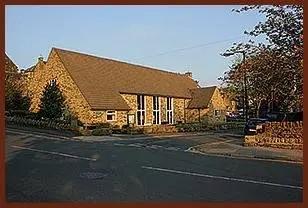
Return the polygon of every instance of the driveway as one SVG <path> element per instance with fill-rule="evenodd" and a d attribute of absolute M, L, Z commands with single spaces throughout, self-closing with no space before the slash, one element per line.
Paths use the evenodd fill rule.
<path fill-rule="evenodd" d="M 72 139 L 73 137 L 59 138 L 53 134 L 43 134 L 8 129 L 6 139 L 7 155 L 6 182 L 7 198 L 9 202 L 112 202 L 177 202 L 182 201 L 193 202 L 302 202 L 302 165 L 298 164 L 261 160 L 242 159 L 198 154 L 188 151 L 190 147 L 201 144 L 217 142 L 215 136 L 204 138 L 200 136 L 186 136 L 174 138 L 131 138 L 101 141 L 87 141 Z"/>

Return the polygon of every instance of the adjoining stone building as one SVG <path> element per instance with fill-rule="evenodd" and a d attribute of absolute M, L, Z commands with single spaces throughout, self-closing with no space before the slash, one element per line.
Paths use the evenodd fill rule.
<path fill-rule="evenodd" d="M 5 53 L 5 65 L 4 69 L 5 73 L 5 87 L 9 84 L 15 85 L 19 84 L 19 80 L 21 77 L 19 72 L 18 69 L 17 65 L 11 60 L 9 56 Z"/>
<path fill-rule="evenodd" d="M 6 78 L 12 74 L 15 75 L 18 73 L 18 68 L 15 63 L 11 60 L 7 54 L 5 52 L 5 78 Z"/>
<path fill-rule="evenodd" d="M 26 72 L 27 91 L 31 98 L 31 110 L 35 112 L 39 110 L 39 102 L 45 85 L 56 80 L 66 99 L 66 104 L 72 113 L 76 115 L 78 119 L 87 125 L 109 122 L 113 124 L 121 126 L 130 123 L 132 123 L 138 126 L 149 125 L 170 124 L 201 121 L 204 115 L 216 119 L 224 119 L 226 114 L 222 113 L 227 110 L 227 105 L 219 91 L 216 87 L 208 88 L 201 88 L 193 78 L 191 73 L 182 74 L 169 72 L 138 65 L 123 62 L 80 53 L 56 48 L 52 48 L 47 61 L 43 61 L 41 57 L 37 64 Z"/>

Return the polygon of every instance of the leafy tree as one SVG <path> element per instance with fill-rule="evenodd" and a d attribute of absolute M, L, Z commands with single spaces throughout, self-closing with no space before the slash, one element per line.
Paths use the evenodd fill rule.
<path fill-rule="evenodd" d="M 242 94 L 244 72 L 247 76 L 247 86 L 249 102 L 254 109 L 257 115 L 261 104 L 264 100 L 268 105 L 268 109 L 273 110 L 274 106 L 278 107 L 276 110 L 286 111 L 291 110 L 302 110 L 303 104 L 303 11 L 303 5 L 284 5 L 286 6 L 277 5 L 270 6 L 260 5 L 256 6 L 245 6 L 238 10 L 233 10 L 240 13 L 252 10 L 265 14 L 266 20 L 257 24 L 254 29 L 244 33 L 253 37 L 264 34 L 269 43 L 260 43 L 256 44 L 251 40 L 247 43 L 235 43 L 227 52 L 245 51 L 246 57 L 245 64 L 237 61 L 233 64 L 230 70 L 226 72 L 222 78 L 223 84 L 234 94 Z"/>
<path fill-rule="evenodd" d="M 19 75 L 16 68 L 16 71 L 6 69 L 10 66 L 6 66 L 5 82 L 5 110 L 8 111 L 17 110 L 28 111 L 30 107 L 30 99 L 27 95 L 23 95 L 22 88 L 22 84 L 19 79 L 20 75 L 20 73 Z"/>
<path fill-rule="evenodd" d="M 62 93 L 59 88 L 58 84 L 56 82 L 52 81 L 46 85 L 42 95 L 41 100 L 40 106 L 39 115 L 45 118 L 51 118 L 55 119 L 61 117 L 64 110 L 64 97 Z"/>
<path fill-rule="evenodd" d="M 6 111 L 17 110 L 28 111 L 30 107 L 30 98 L 27 96 L 23 95 L 21 90 L 13 83 L 6 83 L 5 88 L 5 109 Z"/>

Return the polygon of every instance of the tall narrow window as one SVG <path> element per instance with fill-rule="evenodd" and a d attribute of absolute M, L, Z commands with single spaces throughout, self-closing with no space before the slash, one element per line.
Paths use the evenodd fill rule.
<path fill-rule="evenodd" d="M 157 96 L 153 96 L 153 124 L 160 124 L 160 106 L 159 97 Z"/>
<path fill-rule="evenodd" d="M 173 124 L 173 99 L 169 97 L 167 97 L 167 106 L 166 110 L 167 114 L 167 120 L 169 124 Z"/>
<path fill-rule="evenodd" d="M 145 123 L 145 117 L 146 119 L 145 110 L 145 96 L 143 95 L 137 95 L 137 125 L 144 125 Z"/>

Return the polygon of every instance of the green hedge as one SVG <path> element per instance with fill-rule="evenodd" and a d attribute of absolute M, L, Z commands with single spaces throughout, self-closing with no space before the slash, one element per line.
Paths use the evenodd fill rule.
<path fill-rule="evenodd" d="M 73 130 L 69 124 L 56 120 L 40 120 L 23 117 L 19 117 L 15 116 L 11 117 L 6 116 L 5 119 L 7 123 L 10 123 L 25 126 L 31 126 L 41 128 L 46 128 L 62 130 Z"/>
<path fill-rule="evenodd" d="M 214 123 L 208 122 L 202 122 L 198 123 L 193 123 L 179 124 L 175 125 L 179 132 L 202 132 L 216 130 L 224 130 L 229 131 L 240 132 L 244 131 L 245 123 L 243 122 L 218 122 Z"/>
<path fill-rule="evenodd" d="M 97 128 L 93 130 L 92 129 L 91 135 L 96 136 L 111 135 L 112 133 L 112 129 L 110 128 L 98 127 L 100 128 Z"/>

